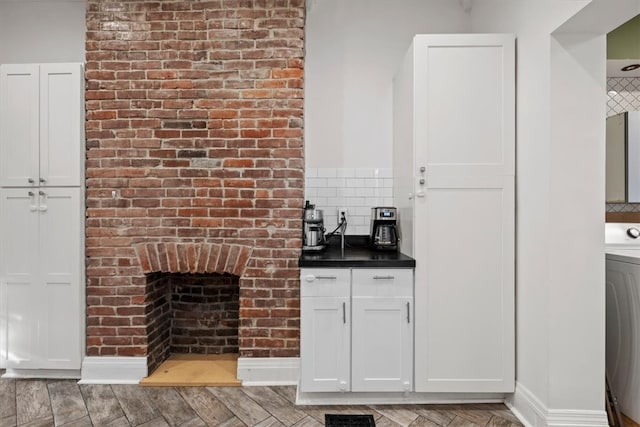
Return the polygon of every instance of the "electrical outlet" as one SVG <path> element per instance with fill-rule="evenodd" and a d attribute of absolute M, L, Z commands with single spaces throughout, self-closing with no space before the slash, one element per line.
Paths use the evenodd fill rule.
<path fill-rule="evenodd" d="M 338 208 L 337 211 L 337 219 L 338 225 L 344 215 L 345 220 L 347 220 L 348 216 L 348 209 L 346 208 Z"/>

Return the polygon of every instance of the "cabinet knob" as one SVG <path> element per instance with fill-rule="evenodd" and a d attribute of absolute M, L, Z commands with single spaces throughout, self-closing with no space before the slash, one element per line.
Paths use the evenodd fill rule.
<path fill-rule="evenodd" d="M 28 178 L 28 183 L 33 184 L 35 182 L 33 178 Z"/>
<path fill-rule="evenodd" d="M 628 231 L 626 232 L 628 236 L 634 239 L 638 239 L 636 238 L 640 237 L 640 231 L 638 228 L 632 227 L 626 230 Z"/>
<path fill-rule="evenodd" d="M 45 183 L 46 181 L 46 179 L 41 177 L 40 179 L 39 177 L 39 182 L 41 183 Z"/>

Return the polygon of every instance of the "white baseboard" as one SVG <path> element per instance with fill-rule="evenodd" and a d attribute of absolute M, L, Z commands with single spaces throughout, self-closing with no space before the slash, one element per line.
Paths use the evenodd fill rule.
<path fill-rule="evenodd" d="M 295 385 L 298 383 L 299 371 L 299 358 L 253 358 L 241 357 L 238 359 L 237 372 L 237 376 L 242 382 L 243 386 L 272 385 Z"/>
<path fill-rule="evenodd" d="M 81 377 L 80 384 L 138 384 L 141 379 L 147 376 L 147 357 L 85 357 L 82 364 Z"/>
<path fill-rule="evenodd" d="M 396 392 L 322 392 L 308 393 L 300 392 L 299 386 L 296 396 L 296 405 L 374 405 L 395 404 L 399 405 L 404 404 L 448 404 L 493 403 L 503 402 L 505 398 L 503 394 L 497 393 L 436 393 Z"/>
<path fill-rule="evenodd" d="M 568 409 L 564 410 L 552 409 L 548 409 L 544 403 L 537 398 L 533 393 L 520 383 L 516 383 L 515 393 L 504 401 L 509 408 L 520 420 L 526 427 L 608 427 L 608 419 L 605 411 L 593 410 L 576 410 Z"/>
<path fill-rule="evenodd" d="M 4 378 L 25 379 L 34 379 L 38 378 L 47 379 L 76 379 L 80 378 L 80 370 L 50 369 L 7 369 L 5 373 L 0 377 Z"/>

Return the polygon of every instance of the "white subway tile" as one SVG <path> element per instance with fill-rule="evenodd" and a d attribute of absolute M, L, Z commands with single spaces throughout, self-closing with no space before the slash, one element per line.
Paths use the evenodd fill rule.
<path fill-rule="evenodd" d="M 336 169 L 334 168 L 318 168 L 317 172 L 318 176 L 318 177 L 331 178 L 335 178 L 336 176 Z"/>
<path fill-rule="evenodd" d="M 309 185 L 310 187 L 321 188 L 326 188 L 327 186 L 327 179 L 325 178 L 309 178 Z"/>
<path fill-rule="evenodd" d="M 388 188 L 393 188 L 393 179 L 391 178 L 385 178 L 384 180 L 383 187 Z"/>
<path fill-rule="evenodd" d="M 364 187 L 375 188 L 377 185 L 378 180 L 373 178 L 371 179 L 364 179 Z"/>
<path fill-rule="evenodd" d="M 383 200 L 382 198 L 371 197 L 367 197 L 365 201 L 367 205 L 371 206 L 372 207 L 377 207 L 382 206 L 384 205 Z"/>
<path fill-rule="evenodd" d="M 363 197 L 352 197 L 345 200 L 349 206 L 353 206 L 357 207 L 366 206 L 366 199 Z"/>
<path fill-rule="evenodd" d="M 371 213 L 371 207 L 367 206 L 361 206 L 355 208 L 355 215 L 370 217 Z"/>
<path fill-rule="evenodd" d="M 317 197 L 317 190 L 316 188 L 307 186 L 305 189 L 305 199 L 308 200 Z"/>
<path fill-rule="evenodd" d="M 356 177 L 355 170 L 354 168 L 340 168 L 336 170 L 336 175 L 337 177 L 348 178 L 354 178 Z"/>
<path fill-rule="evenodd" d="M 337 208 L 342 206 L 344 203 L 344 199 L 341 197 L 328 197 L 327 202 L 327 206 L 334 208 L 337 210 Z"/>
<path fill-rule="evenodd" d="M 363 187 L 365 186 L 364 179 L 360 178 L 347 178 L 346 181 L 346 186 L 349 187 Z"/>
<path fill-rule="evenodd" d="M 357 192 L 357 195 L 363 197 L 374 197 L 375 195 L 375 189 L 373 188 L 369 188 L 363 187 L 365 188 L 358 188 L 356 192 Z"/>
<path fill-rule="evenodd" d="M 366 225 L 366 222 L 367 218 L 360 216 L 350 216 L 348 219 L 349 224 L 356 226 L 359 225 Z"/>
<path fill-rule="evenodd" d="M 344 178 L 328 178 L 327 181 L 327 186 L 339 188 L 340 187 L 344 187 L 346 182 Z"/>
<path fill-rule="evenodd" d="M 317 198 L 313 201 L 310 201 L 310 203 L 315 204 L 317 209 L 322 209 L 324 208 L 322 207 L 327 205 L 327 198 L 325 197 L 315 197 Z"/>
<path fill-rule="evenodd" d="M 355 235 L 368 235 L 369 233 L 369 228 L 366 226 L 355 226 L 353 231 Z"/>
<path fill-rule="evenodd" d="M 373 168 L 357 168 L 355 171 L 356 177 L 361 178 L 373 178 L 375 175 L 375 169 Z"/>
<path fill-rule="evenodd" d="M 319 197 L 331 197 L 335 198 L 337 196 L 337 192 L 336 188 L 332 187 L 326 187 L 324 188 L 319 188 L 317 189 L 317 193 Z"/>
<path fill-rule="evenodd" d="M 351 197 L 356 195 L 356 188 L 348 187 L 344 187 L 346 188 L 343 188 L 341 193 L 343 197 Z"/>
<path fill-rule="evenodd" d="M 315 168 L 306 168 L 304 172 L 305 177 L 309 178 L 313 177 L 317 177 L 317 169 Z"/>

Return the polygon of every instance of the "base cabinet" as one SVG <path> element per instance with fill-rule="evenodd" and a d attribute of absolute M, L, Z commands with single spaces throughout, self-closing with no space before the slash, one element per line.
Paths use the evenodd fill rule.
<path fill-rule="evenodd" d="M 365 392 L 380 392 L 411 391 L 413 387 L 413 269 L 324 269 L 301 269 L 301 388 L 302 392 L 329 392 L 342 391 Z"/>
<path fill-rule="evenodd" d="M 0 342 L 0 355 L 7 369 L 58 369 L 75 370 L 80 369 L 83 335 L 81 272 L 82 259 L 81 230 L 82 223 L 80 206 L 81 188 L 17 189 L 0 189 L 0 220 L 2 237 L 0 244 L 0 328 L 2 335 Z"/>

